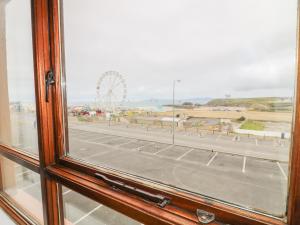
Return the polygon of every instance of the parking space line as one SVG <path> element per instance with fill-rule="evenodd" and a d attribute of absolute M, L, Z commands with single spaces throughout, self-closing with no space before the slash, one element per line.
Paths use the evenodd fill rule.
<path fill-rule="evenodd" d="M 130 141 L 129 141 L 125 143 L 119 144 L 121 145 L 116 145 L 116 147 L 122 147 L 122 145 L 127 145 L 128 144 L 137 142 L 137 140 L 132 140 Z"/>
<path fill-rule="evenodd" d="M 146 146 L 150 146 L 155 144 L 152 143 L 148 143 L 144 144 L 136 148 L 130 149 L 133 151 L 141 151 L 141 147 L 142 148 Z"/>
<path fill-rule="evenodd" d="M 73 190 L 68 190 L 64 192 L 61 194 L 65 195 L 71 192 Z"/>
<path fill-rule="evenodd" d="M 206 165 L 207 166 L 209 166 L 218 154 L 218 152 L 215 153 L 215 154 L 209 161 Z"/>
<path fill-rule="evenodd" d="M 93 138 L 83 139 L 76 138 L 77 140 L 85 142 L 98 143 L 103 143 L 111 140 L 116 138 L 115 136 L 107 137 L 103 136 L 101 137 L 97 137 Z M 100 142 L 95 142 L 95 140 L 102 141 Z"/>
<path fill-rule="evenodd" d="M 111 149 L 107 151 L 102 152 L 93 154 L 86 157 L 81 158 L 84 160 L 86 160 L 90 158 L 94 158 L 92 157 L 103 155 L 109 153 L 114 152 L 120 149 L 111 148 L 113 149 Z"/>
<path fill-rule="evenodd" d="M 116 136 L 112 138 L 111 138 L 108 140 L 104 142 L 101 142 L 105 144 L 106 143 L 110 142 L 114 140 L 115 141 L 124 139 L 126 137 L 120 137 Z M 117 146 L 117 145 L 116 144 L 116 146 Z"/>
<path fill-rule="evenodd" d="M 174 146 L 175 145 L 169 145 L 171 146 L 166 146 L 166 147 L 162 149 L 157 152 L 154 153 L 154 155 L 158 155 L 157 154 L 165 151 L 168 150 Z"/>
<path fill-rule="evenodd" d="M 244 156 L 243 163 L 243 165 L 242 172 L 245 173 L 246 163 L 246 158 L 247 160 L 246 156 Z"/>
<path fill-rule="evenodd" d="M 284 171 L 279 162 L 276 162 L 281 172 L 285 179 L 286 180 L 287 180 L 287 176 Z"/>
<path fill-rule="evenodd" d="M 193 148 L 187 151 L 176 159 L 177 161 L 180 160 L 188 154 L 194 150 Z"/>
<path fill-rule="evenodd" d="M 88 213 L 83 216 L 76 221 L 72 223 L 75 225 L 82 221 L 82 220 L 86 218 L 90 215 L 97 210 L 102 207 L 102 205 L 98 205 L 97 207 L 92 210 Z"/>

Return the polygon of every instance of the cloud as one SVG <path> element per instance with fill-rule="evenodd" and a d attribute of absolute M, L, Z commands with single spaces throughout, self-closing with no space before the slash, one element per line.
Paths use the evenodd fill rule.
<path fill-rule="evenodd" d="M 201 1 L 197 0 L 126 0 L 89 0 L 84 4 L 79 0 L 64 0 L 64 30 L 66 62 L 67 93 L 69 100 L 83 99 L 96 99 L 96 84 L 101 75 L 108 70 L 115 70 L 122 74 L 127 84 L 128 98 L 169 98 L 172 94 L 172 80 L 181 79 L 181 83 L 176 86 L 176 95 L 180 98 L 191 98 L 207 96 L 220 97 L 227 93 L 234 95 L 247 97 L 255 95 L 290 95 L 293 91 L 295 72 L 297 1 L 267 0 L 226 0 L 222 1 L 218 0 Z M 12 58 L 11 65 L 19 64 L 20 68 L 27 63 L 29 44 L 10 37 L 9 44 L 11 48 L 20 49 L 20 45 L 24 52 L 18 51 L 18 58 Z M 23 37 L 24 30 L 12 29 L 8 35 L 15 37 Z M 30 75 L 17 71 L 12 75 L 20 79 L 27 79 Z M 12 15 L 8 22 L 8 27 L 18 27 Z M 21 8 L 15 11 L 15 15 L 21 12 Z M 31 91 L 21 89 L 23 93 Z"/>

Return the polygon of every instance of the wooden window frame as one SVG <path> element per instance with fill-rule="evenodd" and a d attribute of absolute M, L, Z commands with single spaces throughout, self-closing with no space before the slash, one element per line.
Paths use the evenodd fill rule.
<path fill-rule="evenodd" d="M 223 223 L 247 225 L 264 225 L 268 224 L 277 225 L 300 225 L 300 75 L 299 46 L 300 38 L 298 29 L 297 46 L 297 89 L 295 99 L 294 128 L 292 136 L 292 148 L 290 154 L 290 171 L 288 192 L 287 221 L 283 221 L 257 212 L 252 212 L 230 205 L 161 186 L 150 185 L 146 183 L 127 175 L 100 167 L 91 166 L 73 159 L 65 154 L 65 149 L 68 149 L 66 116 L 66 89 L 60 85 L 65 81 L 64 66 L 63 37 L 61 33 L 60 14 L 60 0 L 31 0 L 32 10 L 33 44 L 34 52 L 35 84 L 36 104 L 38 127 L 39 158 L 13 148 L 0 144 L 0 154 L 29 169 L 39 173 L 41 178 L 44 221 L 46 225 L 56 225 L 63 224 L 64 217 L 62 207 L 62 199 L 61 184 L 66 186 L 111 208 L 145 224 L 183 224 L 187 225 L 199 223 L 195 213 L 197 209 L 203 209 L 216 214 L 216 220 Z M 167 206 L 163 209 L 150 204 L 135 196 L 115 191 L 102 181 L 94 177 L 95 172 L 100 172 L 110 178 L 120 180 L 153 193 L 162 194 L 172 199 L 172 204 Z M 2 195 L 0 195 L 0 206 L 16 221 L 20 224 L 31 224 L 32 222 L 18 211 L 16 207 Z M 49 102 L 45 102 L 45 75 L 49 70 L 53 70 L 55 74 L 55 85 L 51 89 Z M 210 224 L 219 224 L 217 221 Z M 298 22 L 300 16 L 298 12 Z"/>

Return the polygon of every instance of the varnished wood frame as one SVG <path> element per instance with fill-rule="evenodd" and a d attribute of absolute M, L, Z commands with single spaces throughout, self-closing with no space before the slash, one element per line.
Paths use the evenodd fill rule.
<path fill-rule="evenodd" d="M 50 48 L 51 30 L 49 25 L 51 22 L 51 18 L 49 13 L 52 3 L 47 0 L 33 0 L 33 26 L 35 58 L 35 83 L 36 103 L 38 126 L 39 146 L 40 172 L 42 192 L 44 219 L 45 225 L 56 225 L 63 224 L 62 208 L 61 195 L 61 190 L 53 179 L 47 176 L 45 168 L 55 163 L 55 150 L 57 142 L 54 133 L 55 133 L 54 126 L 54 103 L 52 99 L 52 90 L 50 87 L 49 98 L 49 102 L 45 102 L 46 97 L 45 86 L 45 77 L 48 71 L 52 70 L 52 65 L 51 61 L 53 53 Z"/>
<path fill-rule="evenodd" d="M 63 60 L 60 53 L 59 16 L 58 12 L 59 8 L 59 0 L 32 0 L 33 3 L 35 60 L 35 74 L 37 106 L 38 127 L 40 154 L 40 166 L 37 160 L 28 155 L 0 145 L 0 153 L 28 168 L 32 169 L 41 173 L 43 189 L 44 213 L 45 223 L 49 225 L 62 223 L 62 217 L 58 210 L 61 206 L 59 189 L 53 179 L 87 196 L 92 197 L 99 202 L 104 202 L 114 209 L 146 223 L 151 221 L 162 222 L 159 224 L 173 224 L 165 220 L 165 213 L 171 213 L 191 221 L 195 219 L 189 212 L 193 212 L 197 208 L 202 208 L 214 212 L 220 221 L 233 224 L 284 224 L 283 222 L 266 216 L 242 210 L 216 202 L 207 201 L 206 199 L 199 198 L 181 193 L 164 191 L 157 188 L 146 186 L 136 180 L 110 172 L 102 168 L 98 169 L 86 165 L 65 156 L 64 149 L 67 142 L 64 138 L 64 125 L 63 116 L 65 112 L 63 106 L 62 97 L 65 90 L 61 88 L 61 79 L 64 79 L 61 72 L 61 60 Z M 170 212 L 163 212 L 158 208 L 146 213 L 133 206 L 140 204 L 141 200 L 129 195 L 123 194 L 123 198 L 128 198 L 129 206 L 116 198 L 121 196 L 117 192 L 113 193 L 109 196 L 100 193 L 99 189 L 104 188 L 107 192 L 109 188 L 99 181 L 95 181 L 92 174 L 96 171 L 100 171 L 108 175 L 109 177 L 125 181 L 148 190 L 164 194 L 172 198 L 178 208 L 176 209 L 166 209 Z M 298 85 L 296 99 L 295 127 L 293 135 L 293 148 L 291 154 L 289 198 L 288 207 L 288 225 L 300 225 L 300 127 L 300 113 L 299 78 L 297 81 Z M 45 72 L 53 67 L 57 78 L 55 87 L 52 93 L 53 97 L 49 104 L 45 102 L 44 81 Z M 51 43 L 51 50 L 47 49 Z M 299 77 L 299 67 L 298 69 L 298 79 Z"/>
<path fill-rule="evenodd" d="M 8 146 L 0 145 L 0 154 L 16 163 L 21 165 L 37 173 L 41 172 L 40 171 L 39 161 L 36 157 L 26 154 L 26 153 L 10 147 Z"/>
<path fill-rule="evenodd" d="M 50 37 L 49 26 L 49 4 L 48 0 L 31 0 L 32 28 L 33 38 L 34 71 L 37 122 L 39 154 L 39 160 L 33 156 L 8 146 L 0 145 L 0 154 L 27 168 L 36 172 L 40 173 L 42 189 L 43 209 L 44 225 L 55 225 L 62 224 L 60 219 L 64 218 L 59 214 L 63 211 L 58 210 L 61 208 L 59 198 L 60 192 L 56 182 L 45 174 L 45 168 L 55 162 L 55 156 L 53 116 L 53 111 L 52 102 L 48 103 L 45 102 L 45 73 L 51 69 L 50 57 L 51 53 L 49 46 Z M 22 214 L 16 213 L 16 205 L 4 199 L 3 196 L 0 196 L 1 203 L 6 207 L 8 213 L 18 222 L 22 223 L 27 220 Z M 28 222 L 23 224 L 30 224 Z"/>
<path fill-rule="evenodd" d="M 18 224 L 21 225 L 29 225 L 36 224 L 33 220 L 29 219 L 24 213 L 20 211 L 16 204 L 11 202 L 7 197 L 1 194 L 0 195 L 0 206 L 9 217 Z"/>
<path fill-rule="evenodd" d="M 294 128 L 292 138 L 292 149 L 290 153 L 290 163 L 289 170 L 290 174 L 289 179 L 288 198 L 287 213 L 288 213 L 287 217 L 287 221 L 289 225 L 300 225 L 300 26 L 300 9 L 299 0 L 298 1 L 298 12 L 297 35 L 297 73 L 296 82 L 295 103 L 296 107 L 294 117 Z"/>

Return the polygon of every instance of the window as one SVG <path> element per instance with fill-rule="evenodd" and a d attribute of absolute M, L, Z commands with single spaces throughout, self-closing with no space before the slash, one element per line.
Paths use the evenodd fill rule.
<path fill-rule="evenodd" d="M 5 4 L 1 1 L 1 27 L 0 38 L 1 42 L 0 59 L 0 93 L 1 99 L 0 104 L 1 112 L 0 110 L 1 125 L 3 132 L 0 133 L 0 142 L 7 145 L 12 146 L 35 155 L 38 154 L 37 127 L 35 99 L 34 84 L 34 70 L 31 19 L 31 6 L 30 0 L 18 1 L 14 0 Z"/>
<path fill-rule="evenodd" d="M 64 205 L 65 223 L 68 224 L 88 225 L 90 224 L 99 225 L 97 224 L 116 225 L 120 224 L 127 225 L 141 225 L 137 222 L 98 203 L 79 194 L 67 188 L 63 187 L 63 197 Z"/>
<path fill-rule="evenodd" d="M 2 184 L 3 192 L 11 198 L 15 202 L 22 207 L 27 214 L 31 216 L 33 220 L 39 222 L 39 224 L 43 224 L 42 198 L 41 195 L 41 186 L 40 179 L 39 175 L 26 168 L 11 161 L 1 156 L 1 172 Z"/>
<path fill-rule="evenodd" d="M 96 165 L 109 168 L 192 193 L 202 195 L 281 218 L 286 216 L 289 155 L 291 144 L 291 131 L 294 106 L 294 91 L 296 43 L 296 1 L 227 1 L 223 2 L 187 0 L 177 1 L 84 1 L 63 0 L 63 20 L 66 85 L 69 156 Z"/>
<path fill-rule="evenodd" d="M 137 224 L 162 225 L 230 224 L 235 225 L 300 225 L 300 178 L 299 163 L 300 109 L 298 75 L 297 4 L 296 0 L 287 1 L 271 0 L 218 1 L 178 0 L 173 1 L 63 0 L 0 0 L 0 208 L 17 224 L 36 224 L 55 225 L 78 224 L 133 225 Z"/>

